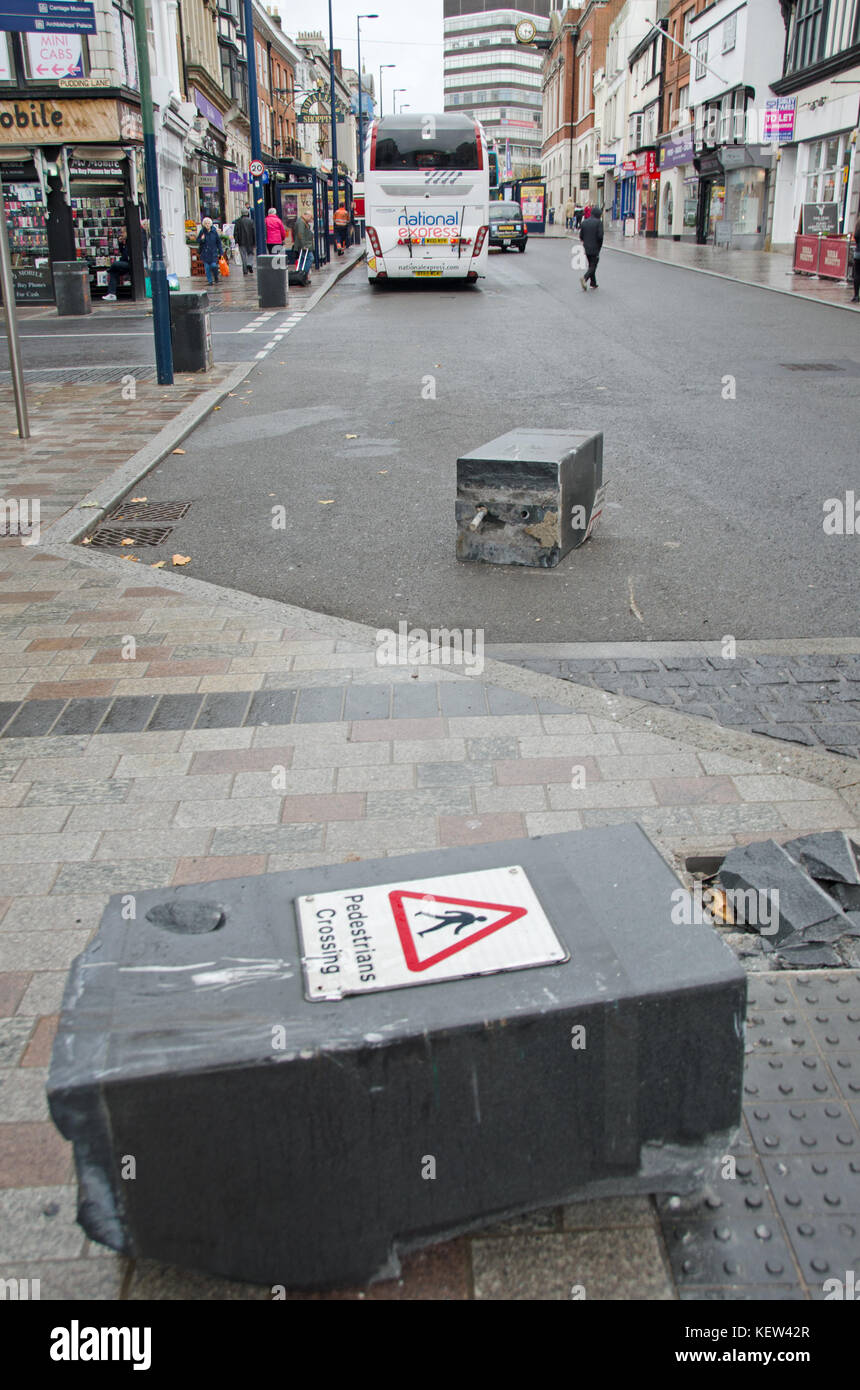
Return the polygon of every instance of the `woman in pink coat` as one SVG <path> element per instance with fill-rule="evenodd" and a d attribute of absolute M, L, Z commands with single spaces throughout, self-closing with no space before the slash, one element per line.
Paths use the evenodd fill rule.
<path fill-rule="evenodd" d="M 287 229 L 275 210 L 271 208 L 266 216 L 265 223 L 267 248 L 270 255 L 277 253 L 287 238 Z"/>

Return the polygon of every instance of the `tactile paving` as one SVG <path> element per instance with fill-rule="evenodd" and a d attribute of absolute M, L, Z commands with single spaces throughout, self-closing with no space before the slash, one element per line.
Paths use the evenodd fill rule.
<path fill-rule="evenodd" d="M 659 1200 L 658 1211 L 681 1300 L 817 1300 L 828 1297 L 826 1280 L 847 1280 L 847 1271 L 857 1271 L 860 1288 L 860 972 L 787 972 L 750 976 L 748 984 L 747 1045 L 744 1079 L 744 1125 L 730 1151 L 736 1158 L 735 1180 L 714 1177 L 697 1195 Z"/>

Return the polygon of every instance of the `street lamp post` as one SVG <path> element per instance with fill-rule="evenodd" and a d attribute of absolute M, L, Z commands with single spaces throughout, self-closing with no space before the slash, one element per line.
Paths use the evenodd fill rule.
<path fill-rule="evenodd" d="M 152 104 L 148 41 L 144 0 L 134 0 L 134 22 L 143 133 L 145 178 L 150 245 L 150 271 L 157 378 L 159 384 L 172 384 L 174 380 L 170 317 L 169 291 L 166 267 L 164 262 L 154 121 L 154 109 Z"/>
<path fill-rule="evenodd" d="M 392 109 L 392 114 L 395 114 L 397 109 L 396 100 L 397 95 L 406 91 L 406 88 L 393 88 Z"/>
<path fill-rule="evenodd" d="M 379 108 L 380 116 L 384 115 L 383 96 L 383 86 L 382 73 L 384 69 L 397 67 L 395 63 L 389 63 L 380 65 L 379 72 Z"/>
<path fill-rule="evenodd" d="M 333 213 L 337 211 L 339 206 L 339 191 L 337 145 L 336 122 L 336 104 L 333 35 L 332 2 L 328 0 L 329 32 L 330 101 L 331 133 L 332 165 L 332 177 Z"/>
<path fill-rule="evenodd" d="M 363 127 L 363 112 L 364 94 L 362 84 L 362 76 L 360 42 L 360 24 L 362 19 L 375 19 L 379 17 L 376 13 L 357 15 L 358 83 L 358 168 L 359 178 L 363 178 L 364 172 Z"/>
<path fill-rule="evenodd" d="M 248 98 L 252 161 L 261 161 L 262 157 L 256 64 L 256 48 L 254 34 L 252 0 L 244 0 L 244 19 L 247 75 L 248 79 Z M 266 234 L 262 186 L 262 176 L 252 176 L 256 250 L 258 255 L 265 254 L 266 244 Z"/>

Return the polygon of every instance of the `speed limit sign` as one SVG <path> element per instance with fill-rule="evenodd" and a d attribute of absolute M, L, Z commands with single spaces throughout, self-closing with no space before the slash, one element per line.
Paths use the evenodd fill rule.
<path fill-rule="evenodd" d="M 250 173 L 253 178 L 258 178 L 262 176 L 264 172 L 264 166 L 262 161 L 258 160 L 253 160 L 250 164 Z"/>

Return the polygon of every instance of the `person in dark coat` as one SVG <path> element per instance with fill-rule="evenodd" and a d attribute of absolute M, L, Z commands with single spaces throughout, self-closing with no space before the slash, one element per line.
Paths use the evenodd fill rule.
<path fill-rule="evenodd" d="M 584 212 L 580 232 L 580 239 L 584 248 L 588 263 L 588 267 L 580 282 L 583 290 L 587 291 L 589 279 L 593 288 L 597 289 L 596 270 L 603 242 L 603 227 L 602 220 L 597 212 L 589 207 Z"/>
<path fill-rule="evenodd" d="M 234 224 L 234 239 L 240 253 L 244 275 L 254 274 L 254 256 L 256 249 L 256 231 L 254 223 L 250 215 L 250 209 L 245 208 L 241 216 Z"/>
<path fill-rule="evenodd" d="M 212 222 L 211 218 L 204 217 L 197 240 L 200 258 L 204 266 L 208 285 L 213 286 L 219 282 L 220 276 L 219 263 L 222 253 L 222 245 L 220 237 Z"/>
<path fill-rule="evenodd" d="M 118 233 L 116 258 L 109 267 L 108 292 L 102 297 L 104 301 L 116 301 L 119 279 L 127 275 L 131 276 L 131 254 L 126 230 L 123 226 Z"/>

